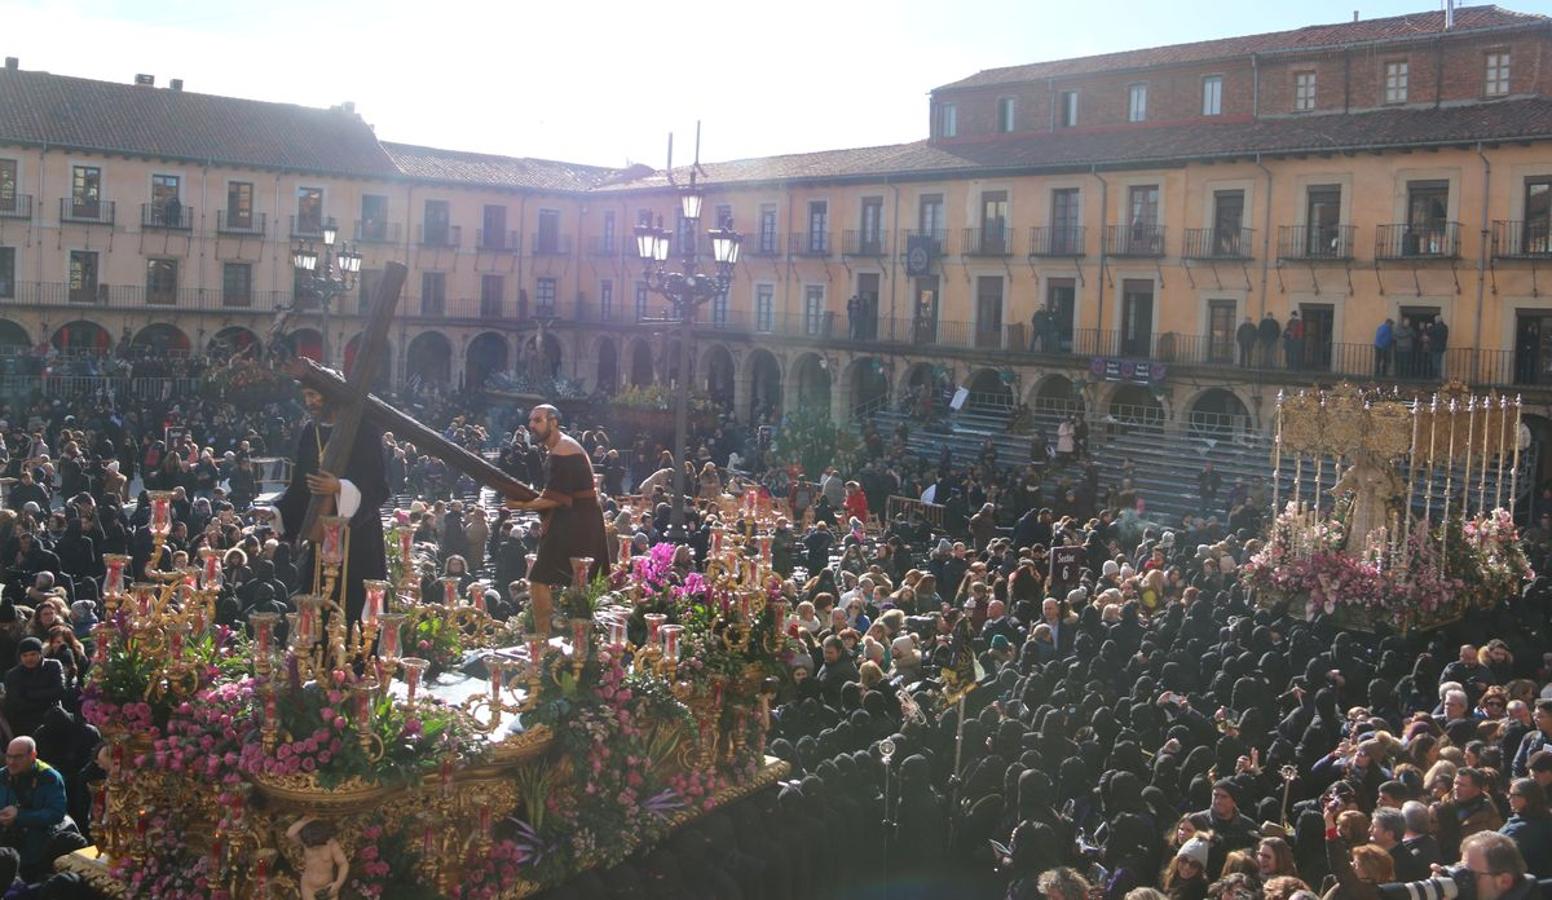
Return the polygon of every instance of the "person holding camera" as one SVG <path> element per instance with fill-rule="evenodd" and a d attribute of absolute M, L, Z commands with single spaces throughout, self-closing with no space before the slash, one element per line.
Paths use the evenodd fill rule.
<path fill-rule="evenodd" d="M 1532 900 L 1539 894 L 1536 882 L 1528 877 L 1525 861 L 1513 839 L 1497 832 L 1485 831 L 1470 836 L 1462 842 L 1459 862 L 1449 867 L 1434 866 L 1433 877 L 1415 882 L 1383 884 L 1377 889 L 1380 900 Z"/>

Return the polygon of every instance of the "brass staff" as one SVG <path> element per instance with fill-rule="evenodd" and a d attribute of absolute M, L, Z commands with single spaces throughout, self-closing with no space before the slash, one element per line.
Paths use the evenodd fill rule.
<path fill-rule="evenodd" d="M 1513 460 L 1511 470 L 1511 487 L 1510 506 L 1511 518 L 1514 512 L 1517 501 L 1517 484 L 1520 447 L 1520 439 L 1522 423 L 1522 402 L 1521 395 L 1517 395 L 1515 401 L 1515 416 Z"/>
<path fill-rule="evenodd" d="M 1486 512 L 1485 497 L 1487 472 L 1489 456 L 1489 444 L 1491 417 L 1493 405 L 1493 398 L 1490 394 L 1485 400 L 1484 417 L 1484 423 L 1481 448 L 1482 456 L 1479 465 L 1480 469 L 1478 491 L 1479 497 L 1478 510 L 1479 514 Z"/>
<path fill-rule="evenodd" d="M 1448 523 L 1449 509 L 1453 486 L 1453 455 L 1455 443 L 1455 421 L 1457 409 L 1457 400 L 1453 397 L 1449 400 L 1450 423 L 1449 447 L 1446 466 L 1446 481 L 1443 499 L 1443 508 L 1441 517 L 1440 554 L 1440 570 L 1443 575 L 1446 566 L 1445 545 L 1448 535 Z"/>
<path fill-rule="evenodd" d="M 1471 483 L 1471 466 L 1473 458 L 1473 443 L 1475 435 L 1475 417 L 1477 404 L 1475 395 L 1471 395 L 1468 399 L 1467 405 L 1468 419 L 1468 434 L 1464 450 L 1465 454 L 1462 484 L 1463 488 L 1460 512 L 1463 518 L 1469 516 L 1469 498 Z"/>
<path fill-rule="evenodd" d="M 1506 395 L 1499 395 L 1500 409 L 1500 443 L 1498 448 L 1495 484 L 1495 511 L 1502 508 L 1502 487 L 1504 463 L 1505 456 L 1508 451 L 1507 435 L 1508 431 L 1508 414 L 1509 404 Z"/>
<path fill-rule="evenodd" d="M 1414 398 L 1411 407 L 1413 426 L 1411 445 L 1407 461 L 1408 485 L 1406 504 L 1402 514 L 1402 544 L 1404 548 L 1409 546 L 1412 511 L 1415 494 L 1415 475 L 1420 427 L 1419 414 L 1421 410 L 1420 399 Z"/>
<path fill-rule="evenodd" d="M 1435 471 L 1436 437 L 1437 423 L 1439 411 L 1439 398 L 1436 392 L 1431 400 L 1430 425 L 1430 435 L 1428 457 L 1428 472 L 1425 484 L 1425 521 L 1431 521 L 1431 510 Z"/>
<path fill-rule="evenodd" d="M 1277 396 L 1276 424 L 1274 436 L 1273 457 L 1274 470 L 1273 475 L 1273 519 L 1274 523 L 1282 511 L 1279 505 L 1282 447 L 1282 431 L 1284 392 L 1280 389 Z M 1274 528 L 1274 540 L 1277 532 Z"/>

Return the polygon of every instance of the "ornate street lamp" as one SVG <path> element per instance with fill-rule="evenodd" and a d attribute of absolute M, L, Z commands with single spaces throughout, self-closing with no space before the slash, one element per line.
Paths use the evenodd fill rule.
<path fill-rule="evenodd" d="M 362 262 L 362 254 L 349 244 L 336 245 L 339 235 L 338 226 L 332 218 L 322 225 L 322 248 L 311 241 L 296 240 L 292 249 L 292 261 L 297 274 L 295 285 L 298 295 L 293 302 L 293 310 L 305 296 L 315 299 L 320 313 L 322 337 L 321 353 L 326 366 L 331 360 L 329 341 L 330 313 L 334 298 L 356 289 Z"/>
<path fill-rule="evenodd" d="M 670 255 L 670 234 L 659 219 L 656 223 L 644 222 L 635 227 L 638 255 L 645 264 L 645 282 L 649 290 L 670 301 L 673 316 L 656 322 L 678 326 L 680 350 L 679 376 L 675 391 L 674 484 L 675 501 L 671 513 L 669 539 L 676 542 L 685 541 L 685 506 L 688 495 L 684 467 L 688 457 L 688 414 L 690 391 L 691 331 L 699 306 L 726 295 L 739 255 L 742 236 L 732 229 L 731 220 L 718 222 L 708 233 L 712 245 L 713 271 L 701 272 L 693 239 L 681 242 L 678 271 L 670 271 L 667 266 Z M 690 170 L 688 185 L 675 182 L 672 167 L 672 137 L 669 144 L 668 180 L 678 191 L 684 232 L 692 236 L 698 229 L 705 197 L 697 184 L 699 132 L 697 128 L 697 158 Z"/>

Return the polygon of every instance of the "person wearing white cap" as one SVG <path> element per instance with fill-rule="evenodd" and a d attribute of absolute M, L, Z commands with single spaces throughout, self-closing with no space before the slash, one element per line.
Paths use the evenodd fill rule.
<path fill-rule="evenodd" d="M 1211 846 L 1207 838 L 1199 834 L 1192 837 L 1181 846 L 1165 872 L 1162 887 L 1165 894 L 1173 898 L 1201 898 L 1205 896 L 1208 885 L 1206 873 Z"/>

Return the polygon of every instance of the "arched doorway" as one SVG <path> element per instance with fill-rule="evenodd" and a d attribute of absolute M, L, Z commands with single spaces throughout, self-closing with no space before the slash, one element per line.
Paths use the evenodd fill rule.
<path fill-rule="evenodd" d="M 410 343 L 406 352 L 406 376 L 412 383 L 448 385 L 451 380 L 452 348 L 446 336 L 440 332 L 428 331 L 416 336 Z"/>
<path fill-rule="evenodd" d="M 1081 388 L 1071 379 L 1062 375 L 1052 375 L 1043 379 L 1036 385 L 1031 405 L 1037 415 L 1042 414 L 1064 416 L 1082 412 L 1084 405 Z"/>
<path fill-rule="evenodd" d="M 1005 380 L 1002 372 L 990 369 L 982 369 L 973 376 L 968 385 L 969 395 L 965 407 L 968 411 L 984 413 L 1005 413 L 1014 407 L 1012 388 Z"/>
<path fill-rule="evenodd" d="M 543 335 L 544 341 L 542 354 L 537 351 L 538 335 L 530 335 L 523 342 L 522 368 L 529 378 L 536 380 L 554 379 L 560 376 L 563 354 L 561 342 L 553 332 L 545 331 Z"/>
<path fill-rule="evenodd" d="M 730 351 L 722 345 L 712 345 L 707 351 L 703 368 L 706 374 L 705 389 L 710 400 L 717 406 L 730 410 L 734 402 L 734 393 L 735 365 Z"/>
<path fill-rule="evenodd" d="M 293 355 L 307 358 L 319 363 L 323 362 L 323 340 L 320 332 L 311 328 L 302 328 L 291 333 L 287 338 Z"/>
<path fill-rule="evenodd" d="M 1219 388 L 1211 388 L 1201 393 L 1193 402 L 1188 414 L 1188 424 L 1193 433 L 1215 438 L 1226 439 L 1252 431 L 1254 427 L 1248 410 L 1242 400 L 1230 390 Z"/>
<path fill-rule="evenodd" d="M 68 355 L 105 355 L 111 350 L 112 340 L 106 329 L 94 322 L 78 320 L 62 326 L 55 331 L 50 342 L 60 353 Z"/>
<path fill-rule="evenodd" d="M 1116 389 L 1108 405 L 1108 415 L 1119 423 L 1135 427 L 1151 429 L 1162 429 L 1166 416 L 1162 402 L 1147 388 L 1139 385 L 1122 385 Z"/>
<path fill-rule="evenodd" d="M 757 348 L 751 352 L 749 359 L 750 405 L 751 422 L 778 421 L 782 413 L 782 401 L 783 397 L 781 367 L 774 355 L 768 350 Z"/>
<path fill-rule="evenodd" d="M 810 353 L 799 358 L 794 368 L 794 381 L 796 388 L 798 410 L 830 415 L 831 407 L 831 376 L 826 362 L 819 355 Z"/>
<path fill-rule="evenodd" d="M 226 326 L 217 332 L 207 344 L 207 352 L 219 359 L 225 359 L 243 356 L 250 356 L 256 358 L 262 355 L 262 348 L 256 334 L 245 326 Z"/>
<path fill-rule="evenodd" d="M 597 380 L 596 385 L 598 390 L 609 392 L 617 391 L 619 379 L 619 366 L 618 351 L 614 341 L 609 338 L 604 338 L 599 341 L 597 352 Z"/>
<path fill-rule="evenodd" d="M 493 332 L 485 332 L 475 337 L 470 343 L 466 352 L 464 383 L 465 388 L 471 390 L 481 389 L 491 375 L 506 372 L 509 366 L 509 348 L 504 337 Z"/>
<path fill-rule="evenodd" d="M 664 360 L 660 368 L 665 374 L 664 382 L 671 385 L 677 383 L 682 362 L 681 341 L 675 337 L 666 343 Z M 689 375 L 692 386 L 695 384 L 696 368 L 694 357 L 694 348 L 692 344 Z"/>
<path fill-rule="evenodd" d="M 889 390 L 889 380 L 885 362 L 875 357 L 866 357 L 854 361 L 850 367 L 849 380 L 851 411 L 854 416 L 869 416 L 873 413 L 888 406 Z"/>
<path fill-rule="evenodd" d="M 637 340 L 631 346 L 631 357 L 630 380 L 632 386 L 642 387 L 652 384 L 655 379 L 653 353 L 650 344 L 644 340 Z"/>
<path fill-rule="evenodd" d="M 190 348 L 189 338 L 179 327 L 165 323 L 157 323 L 146 326 L 136 333 L 131 341 L 130 347 L 134 354 L 151 357 L 161 357 L 186 356 Z"/>
<path fill-rule="evenodd" d="M 30 336 L 25 328 L 12 320 L 0 319 L 0 357 L 11 357 L 23 355 L 31 351 L 32 345 Z"/>
<path fill-rule="evenodd" d="M 392 380 L 392 364 L 393 350 L 391 344 L 385 342 L 384 351 L 381 357 L 377 372 L 372 379 L 372 390 L 379 392 L 386 392 L 391 388 Z M 344 352 L 344 366 L 347 373 L 354 370 L 357 355 L 359 351 L 362 335 L 358 334 L 350 339 L 347 343 Z"/>

